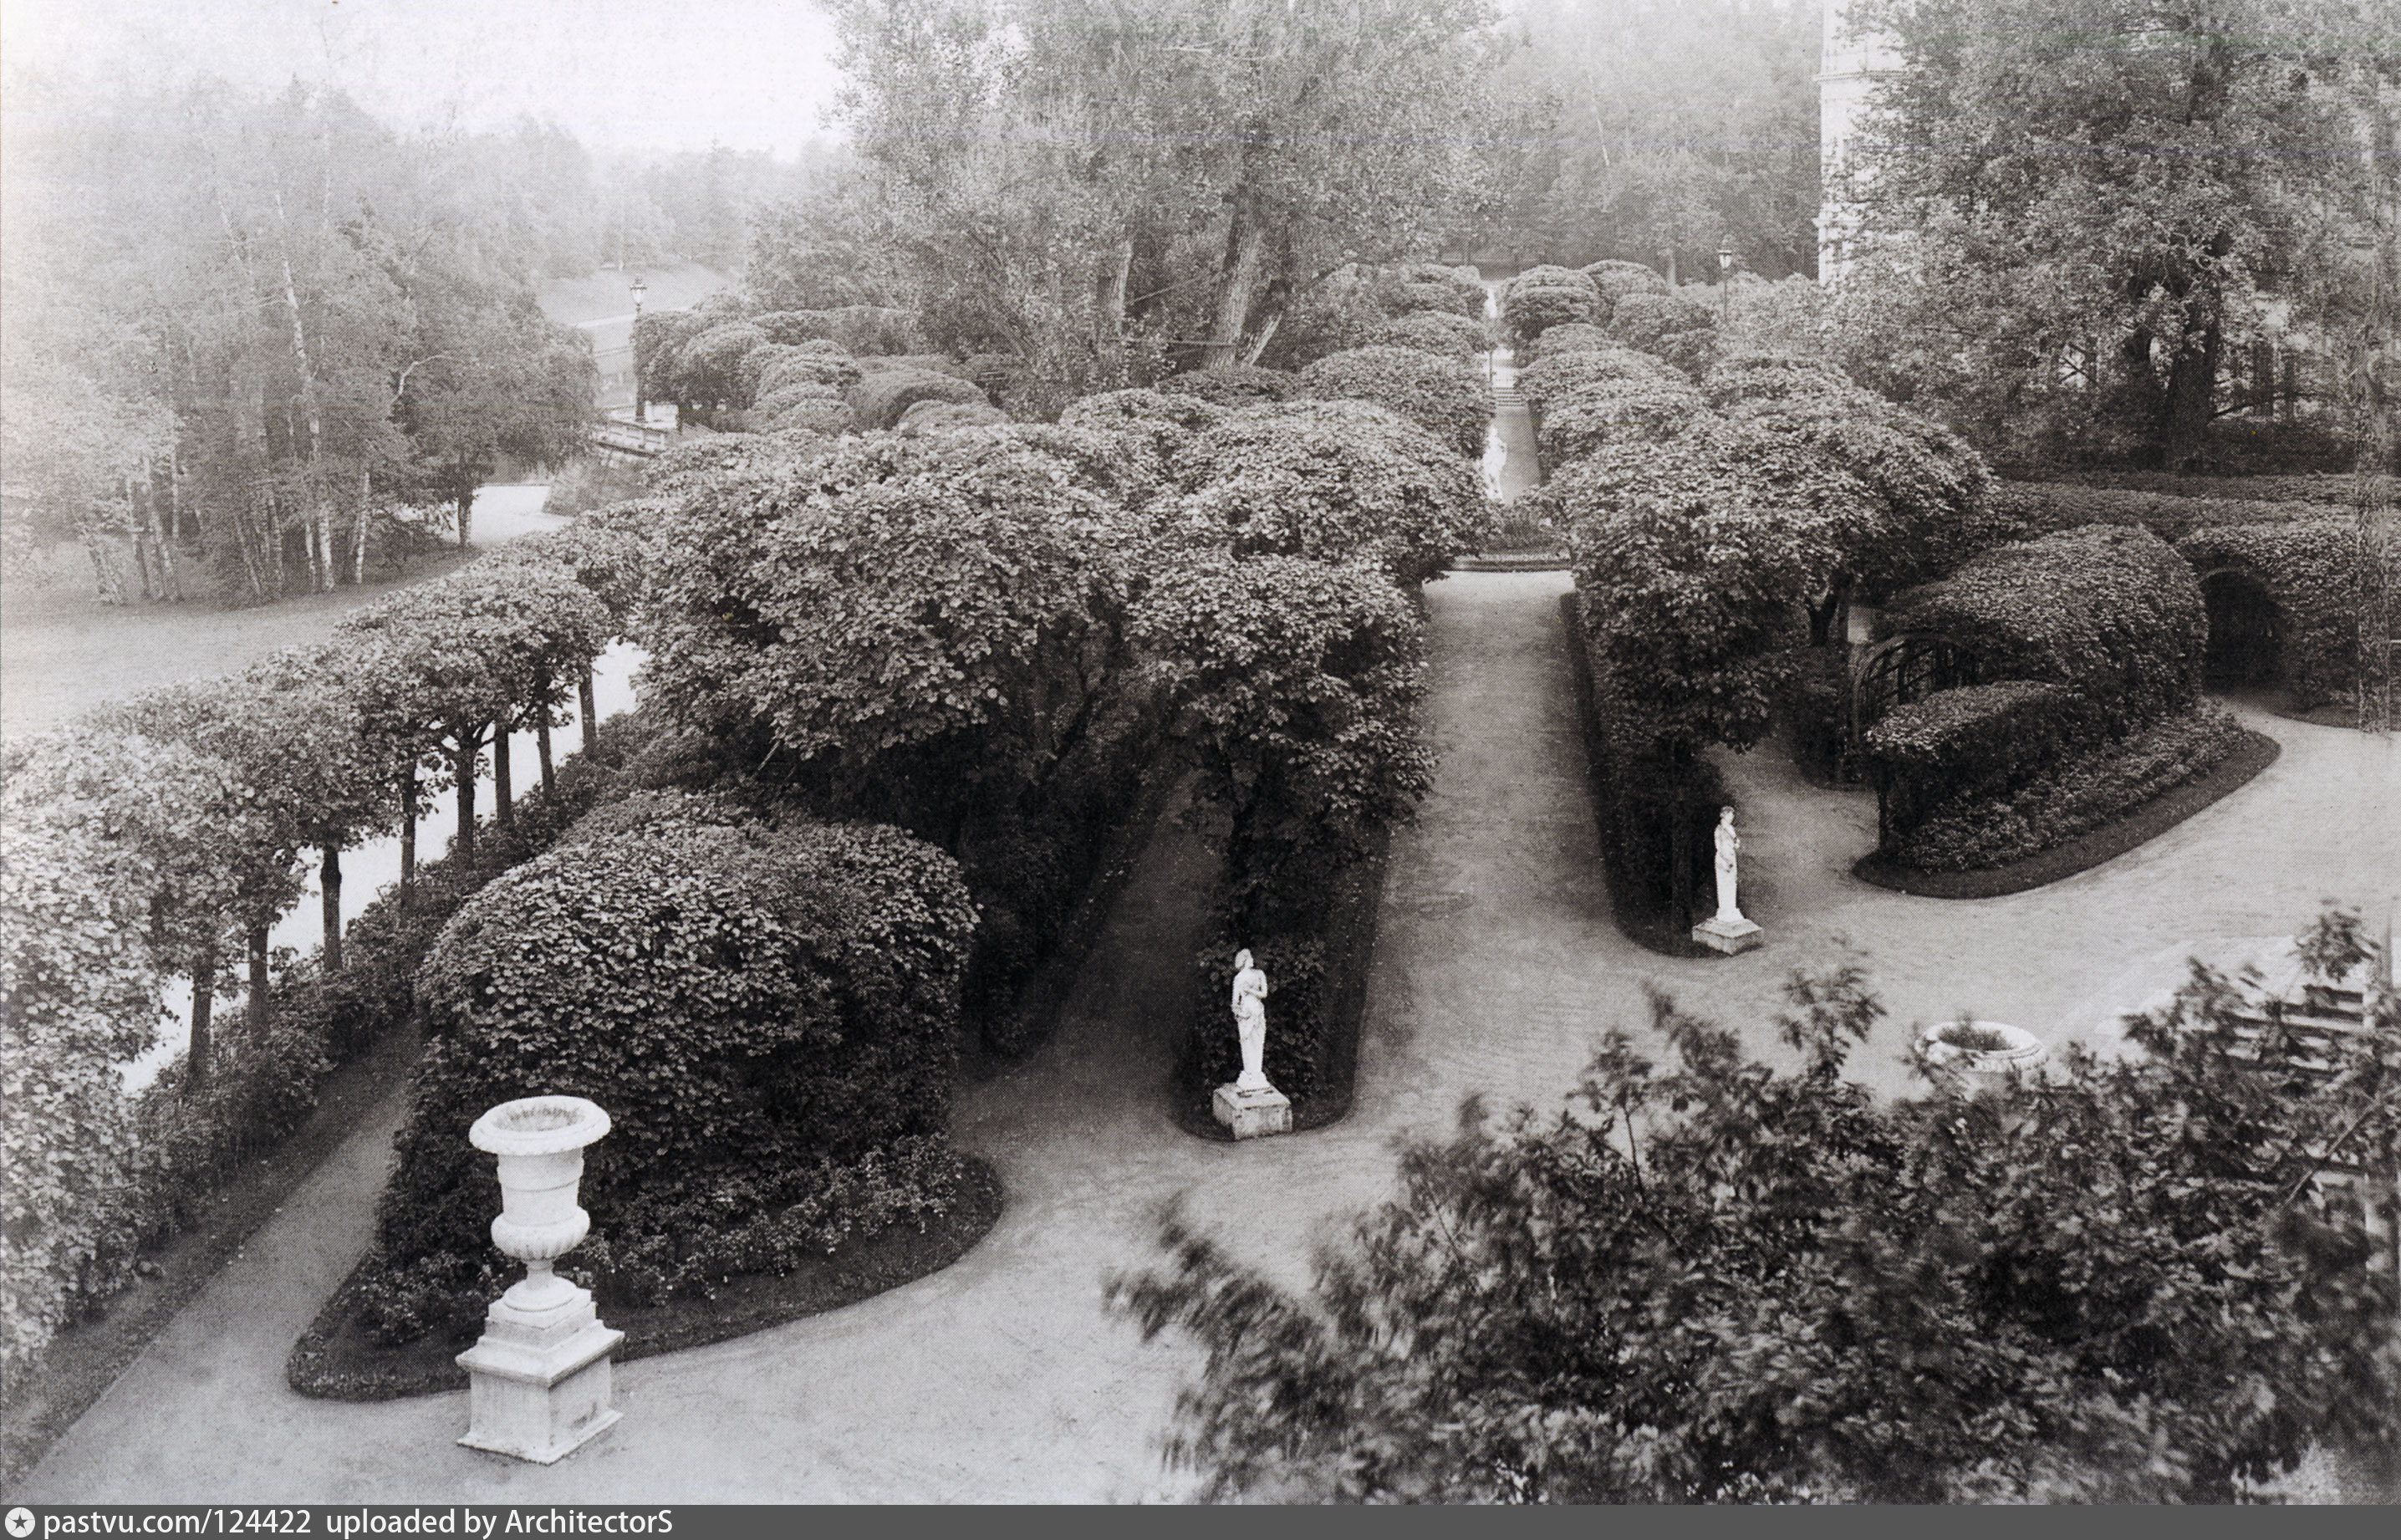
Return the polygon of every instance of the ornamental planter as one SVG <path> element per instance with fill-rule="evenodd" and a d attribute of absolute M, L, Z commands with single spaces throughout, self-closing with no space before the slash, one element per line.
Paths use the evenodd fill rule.
<path fill-rule="evenodd" d="M 556 1274 L 554 1261 L 585 1238 L 590 1216 L 576 1203 L 585 1148 L 607 1134 L 611 1123 L 602 1108 L 583 1097 L 542 1096 L 508 1102 L 487 1111 L 470 1129 L 470 1143 L 496 1156 L 504 1210 L 491 1224 L 496 1246 L 527 1265 L 527 1275 L 489 1308 L 484 1336 L 457 1360 L 471 1374 L 471 1428 L 460 1443 L 541 1464 L 554 1464 L 614 1423 L 620 1415 L 611 1403 L 610 1355 L 624 1335 L 600 1324 L 588 1292 Z"/>
<path fill-rule="evenodd" d="M 1927 1030 L 1924 1039 L 1928 1063 L 1959 1077 L 1971 1091 L 1999 1090 L 2010 1084 L 2013 1078 L 2027 1077 L 2047 1061 L 2048 1052 L 2038 1039 L 2021 1028 L 1995 1022 L 1972 1021 L 1940 1024 Z"/>

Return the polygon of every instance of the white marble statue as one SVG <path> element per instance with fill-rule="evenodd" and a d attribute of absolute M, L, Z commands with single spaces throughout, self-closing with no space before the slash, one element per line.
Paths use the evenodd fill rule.
<path fill-rule="evenodd" d="M 1737 861 L 1740 841 L 1734 825 L 1735 809 L 1730 805 L 1722 808 L 1720 820 L 1714 832 L 1714 870 L 1717 901 L 1716 921 L 1730 924 L 1747 923 L 1738 909 L 1736 901 Z"/>
<path fill-rule="evenodd" d="M 1263 1070 L 1263 1057 L 1266 1028 L 1264 997 L 1268 989 L 1265 973 L 1255 966 L 1252 955 L 1247 949 L 1238 952 L 1235 961 L 1237 971 L 1233 981 L 1231 1001 L 1241 1051 L 1242 1067 L 1235 1085 L 1240 1090 L 1269 1089 L 1270 1084 Z"/>

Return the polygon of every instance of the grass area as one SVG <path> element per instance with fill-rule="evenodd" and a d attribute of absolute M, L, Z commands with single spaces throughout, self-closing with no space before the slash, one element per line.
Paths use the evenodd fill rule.
<path fill-rule="evenodd" d="M 2054 883 L 2098 866 L 2159 836 L 2249 782 L 2276 760 L 2282 749 L 2273 739 L 2247 731 L 2235 749 L 2213 768 L 2138 805 L 2109 823 L 2032 856 L 2001 866 L 1969 872 L 1929 872 L 1900 866 L 1877 853 L 1866 856 L 1852 867 L 1855 875 L 1876 886 L 1914 896 L 1946 899 L 1980 899 L 2005 896 Z"/>
<path fill-rule="evenodd" d="M 987 1162 L 967 1155 L 959 1203 L 922 1232 L 903 1223 L 847 1239 L 832 1253 L 808 1260 L 789 1274 L 735 1276 L 706 1299 L 680 1299 L 648 1307 L 612 1306 L 603 1310 L 604 1324 L 626 1333 L 612 1359 L 623 1362 L 729 1340 L 860 1300 L 940 1271 L 954 1262 L 988 1232 L 1004 1206 L 1001 1179 Z M 476 1340 L 475 1327 L 456 1336 L 435 1333 L 392 1349 L 376 1345 L 357 1326 L 354 1302 L 355 1271 L 296 1344 L 287 1364 L 287 1381 L 301 1395 L 362 1402 L 465 1389 L 470 1378 L 454 1359 Z"/>

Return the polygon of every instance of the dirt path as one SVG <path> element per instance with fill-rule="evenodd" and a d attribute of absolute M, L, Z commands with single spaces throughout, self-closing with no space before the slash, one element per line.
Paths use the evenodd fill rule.
<path fill-rule="evenodd" d="M 2286 752 L 2261 778 L 2147 847 L 2044 891 L 1971 903 L 1910 899 L 1848 878 L 1873 811 L 1867 798 L 1814 792 L 1762 754 L 1731 763 L 1746 811 L 1746 908 L 1767 928 L 1768 946 L 1734 960 L 1668 960 L 1637 950 L 1612 928 L 1600 879 L 1556 606 L 1566 574 L 1460 574 L 1434 584 L 1429 735 L 1442 769 L 1418 825 L 1394 840 L 1354 1113 L 1324 1132 L 1237 1147 L 1202 1143 L 1173 1129 L 1158 1091 L 1172 1048 L 1163 1038 L 1210 867 L 1188 837 L 1163 822 L 1042 1055 L 960 1098 L 959 1135 L 1002 1171 L 1009 1207 L 988 1239 L 947 1272 L 838 1313 L 617 1371 L 624 1422 L 587 1451 L 547 1469 L 462 1451 L 464 1394 L 364 1407 L 306 1401 L 281 1386 L 282 1355 L 362 1240 L 385 1143 L 368 1127 L 56 1447 L 19 1495 L 25 1501 L 1070 1501 L 1176 1497 L 1189 1478 L 1160 1470 L 1153 1443 L 1196 1356 L 1179 1345 L 1145 1346 L 1100 1308 L 1102 1277 L 1148 1257 L 1149 1217 L 1168 1197 L 1288 1282 L 1306 1278 L 1309 1250 L 1389 1190 L 1395 1138 L 1443 1134 L 1464 1094 L 1555 1107 L 1600 1031 L 1642 1022 L 1645 979 L 1745 1031 L 1763 1053 L 1779 980 L 1842 931 L 1867 944 L 1894 1020 L 1854 1063 L 1860 1079 L 1900 1090 L 1896 1055 L 1909 1024 L 1969 1009 L 2049 1035 L 2091 1031 L 2175 969 L 2182 951 L 2289 932 L 2326 896 L 2365 900 L 2400 870 L 2391 745 L 2355 734 L 2260 719 Z"/>

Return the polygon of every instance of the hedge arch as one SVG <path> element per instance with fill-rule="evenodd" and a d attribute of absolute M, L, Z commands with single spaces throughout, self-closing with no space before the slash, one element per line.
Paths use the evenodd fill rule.
<path fill-rule="evenodd" d="M 2291 684 L 2284 648 L 2289 627 L 2288 614 L 2265 576 L 2246 566 L 2223 566 L 2198 574 L 2210 627 L 2204 658 L 2204 678 L 2212 688 L 2271 683 Z"/>
<path fill-rule="evenodd" d="M 1984 682 L 1981 664 L 1973 652 L 1945 633 L 1910 630 L 1878 641 L 1865 651 L 1852 674 L 1848 720 L 1849 749 L 1856 753 L 1866 732 L 1895 708 L 1918 701 L 1938 691 Z"/>

